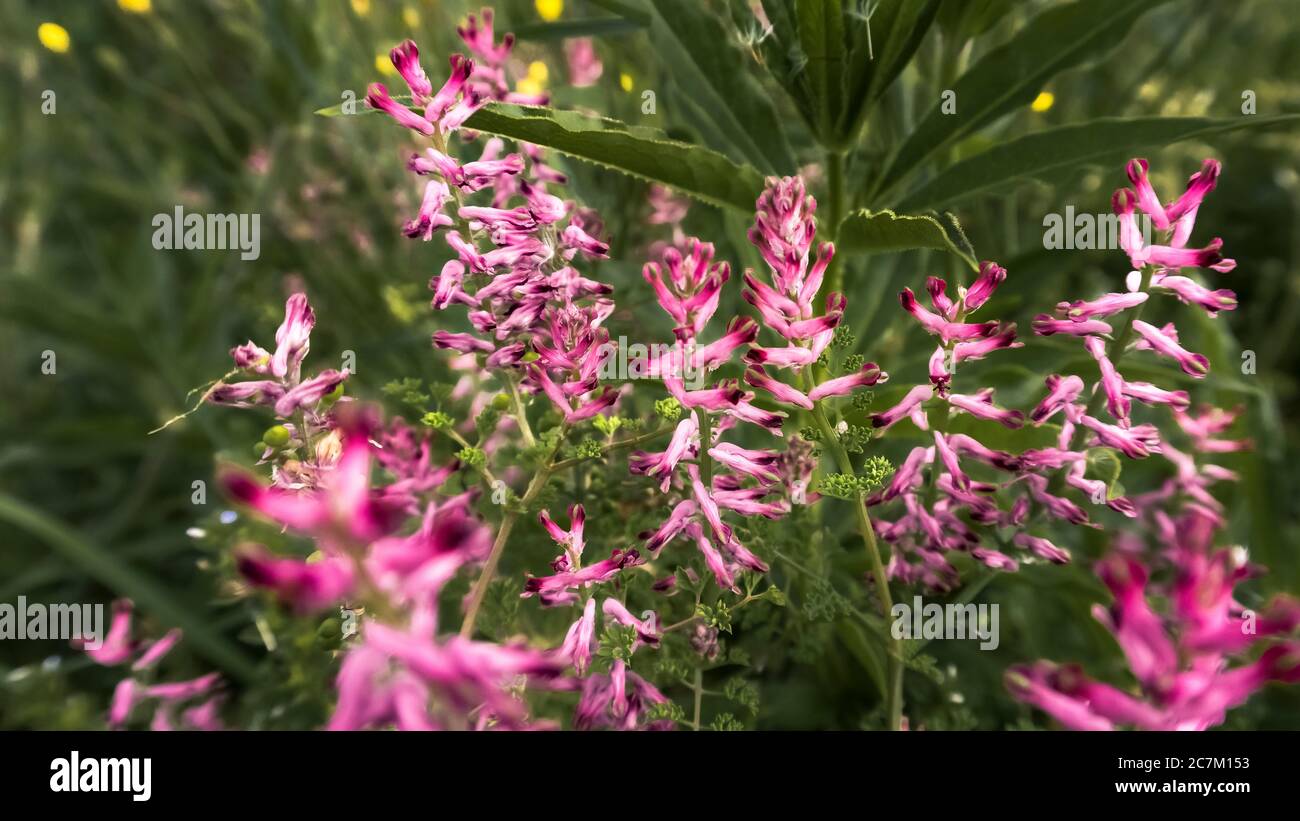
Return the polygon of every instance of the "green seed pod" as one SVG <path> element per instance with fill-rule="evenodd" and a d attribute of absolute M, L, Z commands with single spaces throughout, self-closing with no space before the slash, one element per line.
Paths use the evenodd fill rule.
<path fill-rule="evenodd" d="M 261 459 L 269 446 L 268 446 L 266 442 L 260 441 L 254 445 L 253 452 L 255 457 Z"/>
<path fill-rule="evenodd" d="M 287 427 L 283 425 L 276 425 L 266 430 L 263 435 L 262 439 L 264 443 L 271 447 L 278 449 L 283 448 L 290 440 L 290 433 Z"/>
<path fill-rule="evenodd" d="M 503 411 L 507 410 L 511 404 L 511 397 L 505 393 L 499 393 L 493 397 L 492 405 L 496 410 Z"/>

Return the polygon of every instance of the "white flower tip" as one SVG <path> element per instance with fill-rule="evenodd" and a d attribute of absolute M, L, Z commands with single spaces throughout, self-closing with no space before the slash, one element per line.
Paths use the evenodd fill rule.
<path fill-rule="evenodd" d="M 1141 288 L 1142 276 L 1141 272 L 1134 270 L 1129 273 L 1126 278 L 1126 285 L 1129 292 L 1136 292 Z"/>

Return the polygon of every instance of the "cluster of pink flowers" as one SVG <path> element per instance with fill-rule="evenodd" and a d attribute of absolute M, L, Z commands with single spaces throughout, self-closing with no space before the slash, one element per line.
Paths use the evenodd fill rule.
<path fill-rule="evenodd" d="M 149 728 L 156 731 L 179 729 L 218 730 L 223 728 L 219 713 L 224 697 L 219 691 L 222 683 L 219 674 L 211 673 L 192 679 L 168 682 L 152 682 L 151 678 L 158 664 L 182 639 L 180 629 L 170 630 L 162 637 L 146 644 L 131 638 L 133 605 L 129 600 L 119 600 L 113 604 L 113 614 L 109 630 L 97 647 L 83 642 L 76 642 L 95 663 L 111 667 L 131 662 L 130 674 L 119 682 L 114 691 L 108 715 L 108 726 L 118 729 L 125 727 L 139 707 L 151 703 L 155 704 Z"/>
<path fill-rule="evenodd" d="M 1017 430 L 1025 423 L 1023 413 L 994 404 L 992 388 L 981 388 L 969 393 L 955 393 L 954 378 L 961 363 L 978 360 L 995 351 L 1021 347 L 1014 323 L 968 321 L 994 294 L 1007 275 L 1006 269 L 988 260 L 980 265 L 978 277 L 969 288 L 958 287 L 955 300 L 948 295 L 946 281 L 932 276 L 925 282 L 933 310 L 923 307 L 909 287 L 900 294 L 901 305 L 938 343 L 929 360 L 929 382 L 912 388 L 896 406 L 872 416 L 873 427 L 884 430 L 905 418 L 933 436 L 934 445 L 914 448 L 886 486 L 866 499 L 871 506 L 902 500 L 905 513 L 893 521 L 878 519 L 878 534 L 895 548 L 888 569 L 891 578 L 944 591 L 956 586 L 959 576 L 946 554 L 951 551 L 966 552 L 989 567 L 1010 572 L 1019 569 L 1018 560 L 990 546 L 967 521 L 990 528 L 1017 527 L 1011 543 L 1042 559 L 1057 563 L 1069 562 L 1069 552 L 1024 528 L 1035 504 L 1051 516 L 1081 525 L 1088 517 L 1075 503 L 1048 492 L 1046 481 L 1029 471 L 1038 466 L 1029 453 L 1019 456 L 987 447 L 973 436 L 946 431 L 948 420 L 961 413 Z M 978 463 L 1007 476 L 1001 482 L 972 480 L 963 464 Z M 998 493 L 1016 497 L 1005 511 L 995 501 Z M 930 468 L 932 487 L 925 486 L 927 464 Z M 927 505 L 927 490 L 934 501 Z"/>
<path fill-rule="evenodd" d="M 302 363 L 310 349 L 310 335 L 315 323 L 315 315 L 304 294 L 295 293 L 286 301 L 284 320 L 275 334 L 276 348 L 273 354 L 251 341 L 231 349 L 230 353 L 240 374 L 257 378 L 234 382 L 220 381 L 207 392 L 206 400 L 215 404 L 244 408 L 261 406 L 271 408 L 277 418 L 283 420 L 292 446 L 301 445 L 330 428 L 318 409 L 324 408 L 321 400 L 337 392 L 350 373 L 346 370 L 326 369 L 306 380 L 302 379 Z M 278 473 L 277 481 L 286 485 L 312 486 L 318 478 L 315 472 L 298 463 Z M 268 447 L 259 457 L 264 461 L 275 452 Z M 329 453 L 324 452 L 320 461 L 329 462 Z"/>
<path fill-rule="evenodd" d="M 658 347 L 640 375 L 661 380 L 669 397 L 658 407 L 674 423 L 662 450 L 632 451 L 627 469 L 655 481 L 668 513 L 631 546 L 588 552 L 585 507 L 570 504 L 565 527 L 542 508 L 539 523 L 560 549 L 546 575 L 526 575 L 521 597 L 577 614 L 558 647 L 475 639 L 473 621 L 517 515 L 546 503 L 537 501 L 570 429 L 593 419 L 610 432 L 622 391 L 603 383 L 614 289 L 579 270 L 609 253 L 600 216 L 559 196 L 566 177 L 548 166 L 540 147 L 488 138 L 474 160 L 460 158 L 476 139 L 469 118 L 490 101 L 541 105 L 547 97 L 510 92 L 511 34 L 497 42 L 489 9 L 457 29 L 471 56 L 452 55 L 449 76 L 436 92 L 410 40 L 389 54 L 410 92 L 409 105 L 375 83 L 367 103 L 430 142 L 406 164 L 424 183 L 422 204 L 401 232 L 424 242 L 440 235 L 453 256 L 429 282 L 434 310 L 464 305 L 471 332 L 435 331 L 432 342 L 462 375 L 452 395 L 478 412 L 502 388 L 514 413 L 470 446 L 443 414 L 429 414 L 462 448 L 457 461 L 438 462 L 430 430 L 379 416 L 341 393 L 347 370 L 301 377 L 316 317 L 303 293 L 289 297 L 273 354 L 250 341 L 230 351 L 243 381 L 220 381 L 205 397 L 217 405 L 269 408 L 281 424 L 267 432 L 258 464 L 271 464 L 270 482 L 242 470 L 221 471 L 227 495 L 315 549 L 288 555 L 259 544 L 241 544 L 234 557 L 242 580 L 300 614 L 360 606 L 367 617 L 358 637 L 343 643 L 331 728 L 473 729 L 550 727 L 531 713 L 524 689 L 576 692 L 575 728 L 657 729 L 673 727 L 671 700 L 630 666 L 636 651 L 659 648 L 668 633 L 653 610 L 635 616 L 626 603 L 627 571 L 655 560 L 680 536 L 689 541 L 720 589 L 739 593 L 744 574 L 769 572 L 742 523 L 749 517 L 780 518 L 820 497 L 809 490 L 820 456 L 810 441 L 783 435 L 790 415 L 811 414 L 824 436 L 847 436 L 848 424 L 832 425 L 834 402 L 890 379 L 876 363 L 853 357 L 846 373 L 827 377 L 832 343 L 849 307 L 843 293 L 820 293 L 836 247 L 817 238 L 816 203 L 799 177 L 768 178 L 748 235 L 768 271 L 745 270 L 740 294 L 756 313 L 713 325 L 732 273 L 713 247 L 682 230 L 687 205 L 665 188 L 652 188 L 650 224 L 671 227 L 673 240 L 653 246 L 642 276 L 673 325 L 673 345 Z M 893 406 L 869 417 L 876 437 L 906 419 L 927 435 L 881 488 L 847 494 L 876 513 L 874 531 L 889 547 L 888 580 L 947 592 L 961 582 L 951 554 L 964 553 L 994 570 L 1015 571 L 1025 559 L 1067 563 L 1071 553 L 1037 532 L 1038 518 L 1096 527 L 1067 487 L 1155 531 L 1162 547 L 1153 553 L 1131 532 L 1097 568 L 1116 604 L 1097 614 L 1115 635 L 1141 688 L 1137 696 L 1044 661 L 1010 670 L 1011 692 L 1073 728 L 1205 729 L 1269 680 L 1300 681 L 1300 645 L 1278 639 L 1300 625 L 1300 603 L 1279 599 L 1256 617 L 1235 601 L 1233 588 L 1250 570 L 1234 551 L 1211 546 L 1224 515 L 1209 487 L 1234 475 L 1197 457 L 1249 446 L 1225 437 L 1236 413 L 1209 408 L 1191 414 L 1189 393 L 1123 378 L 1121 358 L 1131 349 L 1169 358 L 1192 378 L 1208 373 L 1208 360 L 1183 348 L 1172 323 L 1159 328 L 1139 318 L 1152 293 L 1167 293 L 1213 314 L 1236 307 L 1235 296 L 1178 273 L 1183 265 L 1230 272 L 1218 239 L 1199 249 L 1187 247 L 1199 204 L 1218 179 L 1219 165 L 1209 160 L 1176 202 L 1161 206 L 1139 159 L 1113 201 L 1133 273 L 1126 292 L 1061 304 L 1033 321 L 1035 333 L 1079 336 L 1099 371 L 1092 393 L 1078 374 L 1048 375 L 1046 397 L 1028 414 L 996 404 L 992 387 L 957 383 L 962 364 L 1022 346 L 1013 323 L 975 318 L 1009 274 L 988 260 L 968 288 L 927 278 L 928 307 L 904 287 L 900 305 L 934 340 L 926 377 Z M 219 727 L 216 675 L 164 685 L 139 681 L 180 638 L 176 631 L 144 649 L 114 696 L 110 722 L 120 727 L 143 700 L 157 700 L 154 726 Z M 512 429 L 529 446 L 553 444 L 547 466 L 494 534 L 475 511 L 488 458 Z M 1176 468 L 1160 488 L 1124 497 L 1087 472 L 1098 448 L 1136 459 L 1158 454 Z M 1017 429 L 1060 421 L 1056 445 L 1013 453 L 989 447 L 963 423 L 972 419 Z M 480 585 L 465 601 L 462 635 L 449 635 L 438 615 L 450 581 L 477 570 Z M 99 664 L 125 664 L 141 650 L 129 639 L 129 608 L 120 605 L 104 647 L 87 651 Z M 589 39 L 566 47 L 574 85 L 592 84 L 603 69 Z M 1190 451 L 1177 450 L 1157 423 L 1135 419 L 1134 402 L 1168 408 Z M 526 414 L 531 399 L 552 408 L 560 424 L 534 439 Z M 718 654 L 717 630 L 699 623 L 690 646 L 710 661 Z M 1164 244 L 1146 245 L 1136 229 L 1139 209 L 1165 234 Z M 473 491 L 448 492 L 446 481 L 463 468 L 474 468 Z M 742 437 L 760 430 L 784 448 L 745 448 Z M 864 539 L 874 549 L 870 520 L 858 509 Z M 652 585 L 660 594 L 674 589 L 675 572 Z M 738 376 L 711 377 L 737 358 Z M 1243 655 L 1259 644 L 1269 645 L 1253 662 Z M 645 445 L 658 432 L 620 444 Z M 1169 600 L 1167 616 L 1151 602 Z"/>
<path fill-rule="evenodd" d="M 1040 662 L 1010 668 L 1005 679 L 1014 696 L 1043 710 L 1069 729 L 1108 730 L 1123 727 L 1151 730 L 1202 730 L 1224 723 L 1226 711 L 1241 704 L 1268 681 L 1300 682 L 1300 641 L 1278 639 L 1300 627 L 1300 602 L 1280 596 L 1259 613 L 1249 612 L 1235 599 L 1234 588 L 1256 570 L 1242 561 L 1237 550 L 1213 548 L 1220 517 L 1201 506 L 1191 503 L 1177 520 L 1166 520 L 1159 570 L 1170 569 L 1167 582 L 1152 582 L 1150 566 L 1134 556 L 1118 553 L 1100 562 L 1096 571 L 1115 599 L 1111 608 L 1096 607 L 1094 614 L 1116 637 L 1140 690 L 1137 694 L 1088 678 L 1078 666 Z M 1251 662 L 1242 657 L 1255 647 L 1266 648 Z M 1169 602 L 1168 613 L 1162 613 L 1154 603 Z"/>
<path fill-rule="evenodd" d="M 1069 467 L 1067 478 L 1082 474 L 1088 448 L 1109 447 L 1134 460 L 1156 455 L 1171 463 L 1175 471 L 1156 489 L 1124 499 L 1107 499 L 1107 504 L 1144 522 L 1157 536 L 1153 551 L 1137 530 L 1117 535 L 1113 553 L 1096 568 L 1115 600 L 1109 611 L 1098 606 L 1095 614 L 1114 634 L 1141 689 L 1140 697 L 1088 679 L 1077 667 L 1041 662 L 1008 671 L 1010 692 L 1073 728 L 1203 729 L 1223 723 L 1226 710 L 1239 705 L 1267 681 L 1300 681 L 1300 643 L 1266 641 L 1293 631 L 1300 623 L 1300 604 L 1281 597 L 1259 615 L 1245 610 L 1234 598 L 1234 586 L 1259 570 L 1246 564 L 1242 550 L 1213 549 L 1214 534 L 1226 524 L 1222 505 L 1208 489 L 1216 482 L 1236 480 L 1233 471 L 1197 458 L 1250 448 L 1250 441 L 1222 438 L 1239 413 L 1206 406 L 1192 414 L 1188 392 L 1125 379 L 1117 360 L 1130 351 L 1148 351 L 1173 361 L 1188 376 L 1199 379 L 1209 372 L 1208 358 L 1182 348 L 1173 322 L 1157 327 L 1139 318 L 1151 295 L 1166 293 L 1213 316 L 1236 307 L 1236 296 L 1228 289 L 1211 290 L 1179 270 L 1191 266 L 1226 274 L 1236 263 L 1221 256 L 1222 241 L 1217 238 L 1201 249 L 1187 249 L 1199 205 L 1218 180 L 1220 164 L 1208 159 L 1176 201 L 1163 206 L 1148 179 L 1148 162 L 1136 158 L 1126 167 L 1133 188 L 1119 189 L 1111 200 L 1121 225 L 1120 242 L 1135 269 L 1127 277 L 1128 292 L 1107 294 L 1093 300 L 1059 303 L 1055 317 L 1041 314 L 1033 323 L 1038 334 L 1064 333 L 1080 337 L 1099 370 L 1092 404 L 1080 403 L 1086 383 L 1077 376 L 1048 376 L 1048 395 L 1032 415 L 1038 425 L 1060 412 L 1065 418 L 1052 467 Z M 1133 402 L 1168 408 L 1176 427 L 1133 422 Z M 1137 226 L 1135 206 L 1164 234 L 1165 244 L 1145 244 Z M 1254 661 L 1231 665 L 1256 645 L 1270 645 Z M 1131 310 L 1128 327 L 1114 335 L 1114 315 Z M 1173 446 L 1174 429 L 1188 440 L 1187 452 Z M 1154 571 L 1171 575 L 1170 581 L 1150 581 Z M 1162 614 L 1152 602 L 1169 601 L 1169 612 Z M 1111 421 L 1098 418 L 1102 406 Z"/>
<path fill-rule="evenodd" d="M 228 494 L 270 521 L 312 540 L 320 553 L 314 560 L 276 555 L 259 545 L 243 545 L 237 555 L 237 569 L 250 586 L 267 589 L 296 611 L 310 613 L 360 600 L 376 609 L 357 642 L 347 650 L 338 677 L 339 701 L 329 726 L 338 730 L 394 725 L 410 729 L 525 726 L 526 706 L 510 690 L 521 677 L 543 683 L 558 678 L 564 663 L 550 654 L 515 644 L 505 645 L 438 636 L 437 605 L 443 586 L 466 566 L 484 560 L 492 535 L 470 510 L 476 491 L 439 499 L 436 492 L 458 464 L 436 465 L 431 456 L 431 441 L 398 419 L 382 430 L 371 413 L 345 398 L 328 406 L 320 400 L 308 410 L 335 445 L 328 461 L 310 439 L 277 447 L 275 480 L 269 485 L 239 470 L 228 470 L 220 477 Z M 308 471 L 316 478 L 310 486 L 281 481 L 287 462 L 301 463 L 296 472 Z M 375 488 L 372 473 L 377 460 L 393 480 Z M 421 525 L 408 536 L 397 530 L 414 515 Z M 289 311 L 301 304 L 310 316 L 304 296 L 291 297 Z M 286 453 L 300 449 L 302 459 L 287 458 Z"/>
<path fill-rule="evenodd" d="M 613 310 L 612 287 L 585 277 L 571 264 L 579 255 L 590 260 L 607 257 L 608 245 L 595 237 L 603 229 L 598 216 L 547 192 L 547 184 L 564 184 L 566 178 L 546 165 L 539 147 L 522 145 L 531 160 L 530 174 L 520 153 L 502 156 L 504 142 L 495 138 L 488 140 L 478 160 L 463 163 L 448 154 L 443 139 L 411 157 L 407 167 L 417 175 L 430 177 L 419 214 L 403 228 L 408 236 L 428 240 L 441 230 L 455 255 L 430 282 L 434 308 L 441 310 L 453 304 L 466 304 L 476 334 L 439 331 L 432 337 L 435 346 L 465 353 L 485 353 L 488 369 L 518 369 L 526 389 L 544 393 L 570 423 L 582 420 L 610 406 L 616 397 L 611 391 L 595 391 L 595 372 L 607 333 L 599 326 Z M 504 66 L 514 40 L 509 34 L 495 46 L 490 9 L 482 12 L 482 26 L 473 15 L 459 33 L 478 61 L 454 55 L 451 76 L 441 95 L 464 93 L 475 108 L 490 99 L 541 104 L 545 99 L 522 99 L 506 90 Z M 436 121 L 443 135 L 463 125 L 465 117 L 448 118 L 430 103 L 421 127 L 411 126 L 412 111 L 388 99 L 379 85 L 371 90 L 370 104 L 388 112 L 400 123 L 429 136 Z M 415 44 L 408 41 L 393 50 L 391 57 L 419 103 L 428 87 Z M 490 205 L 463 205 L 463 198 L 490 189 Z M 523 362 L 531 347 L 541 360 L 525 368 Z"/>

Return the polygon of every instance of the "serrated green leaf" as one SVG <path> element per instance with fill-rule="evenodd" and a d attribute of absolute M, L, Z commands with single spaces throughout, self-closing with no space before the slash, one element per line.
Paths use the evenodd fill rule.
<path fill-rule="evenodd" d="M 868 209 L 862 209 L 846 217 L 839 227 L 837 247 L 841 252 L 895 252 L 926 248 L 951 252 L 963 260 L 974 270 L 978 270 L 978 263 L 969 247 L 969 243 L 951 215 L 944 215 L 951 221 L 947 227 L 932 215 L 900 215 L 888 210 L 874 212 Z"/>
<path fill-rule="evenodd" d="M 1135 20 L 1152 8 L 1168 0 L 1088 0 L 1050 8 L 1033 19 L 1007 43 L 990 51 L 954 84 L 956 114 L 943 113 L 939 99 L 899 149 L 881 179 L 878 191 L 888 193 L 899 186 L 911 170 L 941 149 L 970 134 L 1015 109 L 1030 104 L 1048 80 L 1060 72 L 1106 54 L 1117 47 Z"/>
<path fill-rule="evenodd" d="M 1300 115 L 1291 114 L 1271 117 L 1244 116 L 1230 119 L 1217 119 L 1198 117 L 1168 118 L 1107 118 L 1043 131 L 1003 143 L 954 165 L 904 198 L 899 210 L 917 211 L 951 204 L 969 197 L 994 190 L 1014 180 L 1059 172 L 1068 168 L 1091 164 L 1110 164 L 1121 162 L 1136 152 L 1192 138 L 1200 138 L 1237 129 L 1300 123 Z"/>
<path fill-rule="evenodd" d="M 706 147 L 674 140 L 655 128 L 629 125 L 613 119 L 537 106 L 490 103 L 469 118 L 466 128 L 548 147 L 568 156 L 652 182 L 659 182 L 708 204 L 733 208 L 750 215 L 764 184 L 764 176 L 749 164 L 738 165 L 723 155 Z M 318 109 L 315 114 L 332 117 L 343 115 L 341 105 Z M 359 103 L 358 114 L 374 111 Z M 395 98 L 405 103 L 409 98 Z"/>
<path fill-rule="evenodd" d="M 749 165 L 738 165 L 711 149 L 670 139 L 657 129 L 629 125 L 612 119 L 540 107 L 492 103 L 477 111 L 466 123 L 467 128 L 547 147 L 569 156 L 649 181 L 658 182 L 707 203 L 752 213 L 755 201 L 764 186 L 762 174 Z"/>

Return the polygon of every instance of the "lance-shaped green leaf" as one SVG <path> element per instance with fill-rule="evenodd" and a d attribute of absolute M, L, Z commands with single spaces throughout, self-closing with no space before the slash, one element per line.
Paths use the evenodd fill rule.
<path fill-rule="evenodd" d="M 841 0 L 796 0 L 795 14 L 800 49 L 805 60 L 804 71 L 807 76 L 814 127 L 823 145 L 833 144 L 845 99 L 847 51 Z"/>
<path fill-rule="evenodd" d="M 1228 119 L 1193 117 L 1169 118 L 1110 118 L 1038 132 L 999 145 L 956 164 L 905 197 L 899 210 L 920 211 L 951 204 L 978 194 L 987 193 L 1026 178 L 1045 177 L 1082 165 L 1118 165 L 1135 153 L 1191 138 L 1201 138 L 1237 129 L 1300 124 L 1300 114 L 1269 117 L 1244 116 Z"/>
<path fill-rule="evenodd" d="M 1117 47 L 1135 20 L 1164 0 L 1084 0 L 1047 9 L 1024 26 L 1009 42 L 989 52 L 954 84 L 956 113 L 944 113 L 939 99 L 894 156 L 880 182 L 878 191 L 885 194 L 895 189 L 912 169 L 940 150 L 969 135 L 1007 113 L 1031 103 L 1048 80 L 1060 72 L 1102 56 Z"/>
<path fill-rule="evenodd" d="M 906 251 L 926 248 L 950 252 L 964 261 L 974 270 L 978 270 L 978 263 L 968 241 L 952 214 L 943 214 L 943 222 L 931 215 L 901 215 L 889 210 L 875 212 L 864 209 L 849 215 L 840 225 L 836 248 L 841 252 L 864 252 L 873 253 Z"/>
<path fill-rule="evenodd" d="M 513 32 L 518 40 L 545 41 L 560 40 L 575 37 L 590 37 L 626 35 L 645 29 L 645 24 L 636 20 L 620 16 L 614 17 L 588 17 L 531 24 L 513 27 Z"/>
<path fill-rule="evenodd" d="M 764 176 L 750 165 L 738 165 L 719 153 L 705 147 L 673 140 L 657 129 L 630 125 L 611 119 L 540 107 L 492 103 L 477 111 L 466 123 L 466 128 L 548 147 L 566 155 L 649 181 L 661 183 L 704 202 L 751 213 L 764 184 Z"/>
<path fill-rule="evenodd" d="M 845 143 L 853 142 L 872 103 L 883 95 L 909 62 L 934 20 L 939 7 L 939 0 L 878 0 L 869 6 L 864 6 L 871 13 L 852 11 L 846 15 L 851 46 L 848 58 L 846 88 L 848 98 L 840 130 Z"/>
<path fill-rule="evenodd" d="M 651 15 L 650 36 L 671 70 L 675 83 L 694 101 L 745 160 L 767 173 L 793 174 L 797 166 L 771 98 L 743 66 L 751 59 L 740 48 L 721 20 L 696 0 L 656 0 L 648 6 Z"/>

